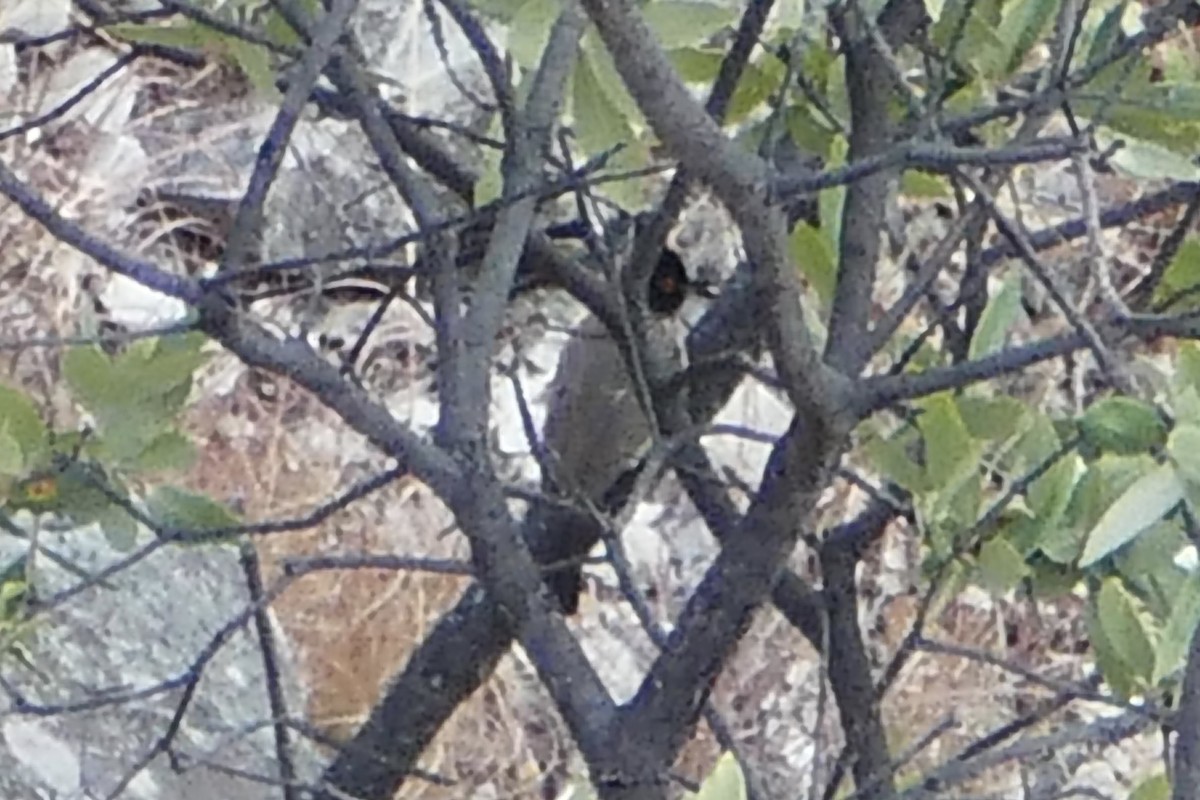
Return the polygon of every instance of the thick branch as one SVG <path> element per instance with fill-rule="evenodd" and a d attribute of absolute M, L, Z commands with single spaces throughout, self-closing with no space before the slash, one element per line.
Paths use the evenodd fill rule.
<path fill-rule="evenodd" d="M 1174 800 L 1183 800 L 1194 795 L 1195 787 L 1200 786 L 1200 630 L 1193 632 L 1184 676 L 1180 705 L 1174 717 L 1174 726 L 1177 736 L 1175 749 Z"/>
<path fill-rule="evenodd" d="M 766 469 L 759 495 L 737 532 L 739 547 L 724 547 L 686 607 L 666 649 L 655 662 L 634 699 L 621 710 L 618 726 L 613 730 L 612 747 L 622 750 L 627 771 L 623 782 L 602 786 L 605 798 L 654 798 L 654 786 L 690 735 L 699 712 L 730 651 L 747 628 L 750 618 L 796 543 L 803 520 L 807 519 L 826 481 L 832 462 L 842 447 L 842 433 L 798 414 L 773 452 Z"/>
<path fill-rule="evenodd" d="M 848 187 L 842 214 L 838 275 L 829 322 L 825 353 L 826 363 L 835 364 L 848 375 L 857 375 L 869 358 L 863 335 L 868 329 L 870 308 L 885 221 L 890 179 L 889 173 L 878 172 L 857 180 Z M 859 18 L 864 5 L 850 2 L 837 17 L 838 31 L 846 50 L 846 88 L 850 106 L 851 126 L 848 156 L 851 163 L 883 153 L 890 141 L 889 101 L 892 95 L 892 77 L 867 28 L 873 22 Z"/>
<path fill-rule="evenodd" d="M 503 198 L 513 201 L 503 205 L 496 218 L 472 296 L 472 308 L 461 325 L 462 347 L 458 378 L 462 392 L 457 406 L 443 409 L 442 422 L 451 440 L 470 444 L 474 448 L 486 448 L 489 412 L 491 364 L 496 338 L 537 205 L 537 187 L 541 180 L 541 167 L 561 105 L 566 80 L 573 66 L 585 19 L 576 2 L 567 2 L 553 29 L 531 87 L 526 104 L 513 127 L 503 165 L 504 183 Z"/>
<path fill-rule="evenodd" d="M 852 754 L 855 784 L 864 800 L 892 797 L 891 760 L 864 640 L 859 624 L 859 608 L 855 571 L 859 558 L 851 548 L 834 545 L 821 548 L 821 561 L 825 587 L 829 632 L 828 676 L 838 708 L 848 750 Z"/>
<path fill-rule="evenodd" d="M 344 31 L 357 4 L 357 0 L 338 0 L 316 24 L 311 43 L 301 59 L 270 129 L 260 145 L 254 168 L 240 203 L 226 243 L 221 266 L 222 270 L 239 270 L 257 253 L 263 228 L 263 209 L 268 193 L 283 160 L 287 145 L 311 92 L 333 52 L 335 44 Z"/>

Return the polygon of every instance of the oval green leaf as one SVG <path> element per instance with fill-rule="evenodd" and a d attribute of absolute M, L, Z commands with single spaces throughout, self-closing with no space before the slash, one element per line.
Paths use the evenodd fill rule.
<path fill-rule="evenodd" d="M 656 0 L 643 8 L 643 16 L 647 24 L 658 37 L 662 47 L 668 49 L 697 44 L 708 39 L 735 20 L 737 16 L 732 8 L 704 2 L 686 2 L 682 0 Z"/>
<path fill-rule="evenodd" d="M 1154 407 L 1130 397 L 1114 396 L 1098 401 L 1089 407 L 1079 422 L 1079 428 L 1084 440 L 1093 446 L 1105 451 L 1128 455 L 1145 452 L 1164 443 L 1167 431 L 1165 423 Z"/>
<path fill-rule="evenodd" d="M 48 431 L 35 406 L 28 396 L 21 392 L 5 386 L 0 386 L 0 422 L 6 434 L 16 446 L 21 456 L 21 468 L 27 470 L 39 462 L 49 449 L 48 438 Z"/>
<path fill-rule="evenodd" d="M 163 486 L 155 489 L 147 499 L 147 508 L 155 520 L 164 528 L 186 531 L 210 531 L 232 527 L 238 525 L 238 518 L 225 506 L 208 497 L 169 486 Z"/>
<path fill-rule="evenodd" d="M 1144 613 L 1135 597 L 1126 590 L 1119 579 L 1108 578 L 1103 581 L 1096 600 L 1098 617 L 1106 638 L 1118 657 L 1129 667 L 1131 672 L 1143 685 L 1149 683 L 1153 676 L 1155 655 L 1155 636 L 1149 627 L 1148 615 Z"/>
<path fill-rule="evenodd" d="M 972 359 L 978 359 L 996 352 L 1005 346 L 1009 333 L 1025 314 L 1021 304 L 1021 280 L 1019 275 L 1014 273 L 1007 277 L 997 292 L 989 301 L 981 317 L 970 344 L 968 356 Z"/>
<path fill-rule="evenodd" d="M 980 581 L 984 588 L 995 596 L 1002 596 L 1017 586 L 1030 572 L 1025 560 L 1008 541 L 997 537 L 984 543 L 977 559 L 977 565 Z"/>
<path fill-rule="evenodd" d="M 1089 533 L 1079 563 L 1080 568 L 1085 568 L 1104 558 L 1139 535 L 1173 509 L 1184 499 L 1184 489 L 1173 465 L 1166 464 L 1157 466 L 1138 479 L 1115 501 L 1109 506 Z"/>
<path fill-rule="evenodd" d="M 1154 684 L 1158 684 L 1162 679 L 1174 675 L 1182 668 L 1197 627 L 1200 622 L 1200 574 L 1193 573 L 1184 582 L 1172 598 L 1173 604 L 1164 625 L 1155 656 Z"/>
<path fill-rule="evenodd" d="M 1180 477 L 1196 486 L 1200 486 L 1200 425 L 1190 424 L 1182 424 L 1176 426 L 1172 431 L 1168 442 L 1167 449 Z"/>

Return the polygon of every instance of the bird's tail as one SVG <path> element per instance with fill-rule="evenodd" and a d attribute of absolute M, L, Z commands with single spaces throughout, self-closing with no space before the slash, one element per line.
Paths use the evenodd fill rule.
<path fill-rule="evenodd" d="M 582 568 L 580 562 L 598 536 L 598 532 L 584 530 L 581 526 L 592 524 L 584 515 L 561 507 L 539 504 L 531 509 L 526 520 L 526 536 L 535 562 L 544 570 L 543 579 L 551 595 L 565 615 L 573 615 L 577 611 L 583 586 Z"/>
<path fill-rule="evenodd" d="M 548 504 L 539 504 L 530 510 L 526 523 L 527 536 L 534 559 L 545 571 L 543 580 L 563 614 L 570 616 L 577 612 L 584 584 L 581 561 L 600 536 L 597 520 L 580 511 Z M 603 497 L 600 510 L 608 514 L 616 514 L 627 501 L 637 479 L 645 466 L 644 461 L 624 472 Z"/>

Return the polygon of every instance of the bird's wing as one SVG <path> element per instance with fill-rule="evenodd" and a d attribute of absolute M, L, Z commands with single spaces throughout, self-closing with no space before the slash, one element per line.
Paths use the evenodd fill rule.
<path fill-rule="evenodd" d="M 597 319 L 588 318 L 565 347 L 549 391 L 547 416 L 543 436 L 547 450 L 552 454 L 556 478 L 563 489 L 569 492 L 581 492 L 596 503 L 639 454 L 651 436 L 619 349 Z"/>

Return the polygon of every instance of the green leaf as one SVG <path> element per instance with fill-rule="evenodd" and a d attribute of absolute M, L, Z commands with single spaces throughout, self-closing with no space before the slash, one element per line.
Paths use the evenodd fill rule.
<path fill-rule="evenodd" d="M 831 96 L 831 78 L 835 73 L 834 67 L 841 57 L 835 48 L 823 41 L 817 40 L 808 40 L 805 45 L 801 71 L 808 79 L 815 90 L 824 94 L 823 99 L 835 106 L 841 101 Z M 841 69 L 835 71 L 840 74 Z M 834 113 L 839 113 L 835 108 Z"/>
<path fill-rule="evenodd" d="M 1071 527 L 1062 524 L 1082 470 L 1078 456 L 1070 454 L 1055 463 L 1031 485 L 1026 495 L 1028 506 L 1033 511 L 1038 528 L 1037 545 L 1043 546 L 1043 535 L 1050 531 L 1060 531 L 1071 532 Z M 1078 552 L 1078 538 L 1072 535 L 1069 552 L 1054 560 L 1070 562 Z"/>
<path fill-rule="evenodd" d="M 808 104 L 794 104 L 785 111 L 784 119 L 787 131 L 798 150 L 804 153 L 819 155 L 826 155 L 829 151 L 837 132 L 826 123 L 823 118 L 815 116 Z"/>
<path fill-rule="evenodd" d="M 964 469 L 970 469 L 978 462 L 980 447 L 971 437 L 958 411 L 954 398 L 948 392 L 928 397 L 922 404 L 924 412 L 919 416 L 917 425 L 922 434 L 925 450 L 926 476 L 931 487 L 938 488 L 950 486 L 961 476 Z"/>
<path fill-rule="evenodd" d="M 1091 461 L 1079 460 L 1086 468 L 1078 480 L 1061 527 L 1065 533 L 1076 545 L 1069 553 L 1065 553 L 1061 560 L 1074 563 L 1082 549 L 1082 545 L 1089 531 L 1095 526 L 1112 503 L 1143 476 L 1158 467 L 1156 460 L 1149 455 L 1123 456 L 1105 454 Z"/>
<path fill-rule="evenodd" d="M 581 44 L 581 57 L 585 57 L 596 81 L 608 100 L 617 107 L 624 122 L 636 132 L 646 128 L 640 109 L 628 91 L 612 57 L 596 32 L 588 32 L 583 38 Z"/>
<path fill-rule="evenodd" d="M 818 196 L 819 216 L 822 230 L 826 232 L 832 252 L 841 253 L 841 237 L 842 217 L 846 193 L 846 186 L 840 186 L 833 189 L 821 191 Z M 838 136 L 832 141 L 828 160 L 828 169 L 834 169 L 845 164 L 849 145 L 845 138 Z"/>
<path fill-rule="evenodd" d="M 618 106 L 602 88 L 588 50 L 583 49 L 575 67 L 573 85 L 573 111 L 575 120 L 574 129 L 582 147 L 587 155 L 594 155 L 621 143 L 629 142 L 634 136 L 627 120 Z"/>
<path fill-rule="evenodd" d="M 209 531 L 227 528 L 238 525 L 238 518 L 225 506 L 205 496 L 169 486 L 155 488 L 147 499 L 147 508 L 154 519 L 163 529 L 193 531 Z"/>
<path fill-rule="evenodd" d="M 19 443 L 9 431 L 9 425 L 8 420 L 0 420 L 0 476 L 18 476 L 25 471 L 25 459 Z"/>
<path fill-rule="evenodd" d="M 121 416 L 114 416 L 102 422 L 102 433 L 97 435 L 88 443 L 87 452 L 97 460 L 108 465 L 128 469 L 135 468 L 140 457 L 157 439 L 168 431 L 169 424 L 164 411 L 152 409 L 143 403 L 130 408 L 128 413 Z"/>
<path fill-rule="evenodd" d="M 1127 699 L 1134 695 L 1138 688 L 1138 682 L 1133 670 L 1123 659 L 1115 645 L 1111 640 L 1103 624 L 1103 616 L 1097 607 L 1097 603 L 1089 603 L 1086 613 L 1089 639 L 1095 654 L 1096 663 L 1104 679 L 1118 696 Z"/>
<path fill-rule="evenodd" d="M 1127 97 L 1136 98 L 1107 105 L 1101 100 L 1081 98 L 1079 115 L 1105 127 L 1099 128 L 1097 140 L 1110 145 L 1146 142 L 1161 145 L 1176 156 L 1191 157 L 1189 145 L 1193 142 L 1200 127 L 1197 120 L 1182 118 L 1172 109 L 1158 107 L 1165 100 L 1161 94 L 1156 96 L 1156 85 L 1149 82 L 1149 66 L 1142 73 L 1121 83 Z M 1153 155 L 1153 152 L 1145 151 L 1140 155 Z M 1113 76 L 1118 79 L 1125 76 Z M 1109 91 L 1117 91 L 1115 87 Z"/>
<path fill-rule="evenodd" d="M 1165 773 L 1159 773 L 1142 781 L 1129 795 L 1129 800 L 1170 800 L 1171 794 L 1171 785 Z"/>
<path fill-rule="evenodd" d="M 195 51 L 202 51 L 213 46 L 218 40 L 218 34 L 214 29 L 191 21 L 175 21 L 170 25 L 120 24 L 106 26 L 105 31 L 125 41 L 133 43 L 161 45 Z"/>
<path fill-rule="evenodd" d="M 189 439 L 178 431 L 166 431 L 157 437 L 136 456 L 135 463 L 130 466 L 138 471 L 155 472 L 167 470 L 182 470 L 190 467 L 196 456 L 195 448 Z"/>
<path fill-rule="evenodd" d="M 548 41 L 550 30 L 560 11 L 560 2 L 556 0 L 527 0 L 514 14 L 509 28 L 508 49 L 512 56 L 523 69 L 534 70 L 538 64 L 542 53 Z"/>
<path fill-rule="evenodd" d="M 737 16 L 732 8 L 704 2 L 687 2 L 683 0 L 655 0 L 643 8 L 643 16 L 647 24 L 658 37 L 662 47 L 668 49 L 701 43 L 710 38 L 721 29 L 735 21 Z"/>
<path fill-rule="evenodd" d="M 1095 135 L 1098 148 L 1106 151 L 1120 139 L 1125 145 L 1116 149 L 1109 161 L 1121 171 L 1130 176 L 1148 180 L 1194 180 L 1200 177 L 1200 170 L 1190 157 L 1178 153 L 1163 144 L 1129 136 L 1119 136 L 1102 126 L 1096 129 Z M 1167 130 L 1160 126 L 1159 130 Z"/>
<path fill-rule="evenodd" d="M 1182 122 L 1194 122 L 1200 119 L 1200 84 L 1191 81 L 1177 82 L 1154 82 L 1143 92 L 1139 86 L 1139 95 L 1134 102 L 1146 104 Z"/>
<path fill-rule="evenodd" d="M 147 395 L 163 395 L 189 384 L 194 372 L 207 361 L 208 356 L 197 348 L 190 346 L 194 339 L 189 341 L 177 340 L 175 336 L 159 339 L 148 339 L 135 342 L 115 361 L 114 366 L 124 378 L 132 382 L 139 393 Z"/>
<path fill-rule="evenodd" d="M 901 191 L 904 196 L 915 199 L 934 199 L 951 197 L 953 193 L 945 177 L 915 170 L 906 170 L 902 177 Z"/>
<path fill-rule="evenodd" d="M 666 54 L 684 82 L 691 83 L 708 83 L 715 79 L 719 71 L 724 55 L 723 51 L 716 48 L 683 47 L 671 50 Z"/>
<path fill-rule="evenodd" d="M 724 752 L 712 771 L 705 779 L 698 793 L 694 796 L 695 800 L 746 800 L 747 792 L 744 777 L 740 766 L 732 753 Z"/>
<path fill-rule="evenodd" d="M 261 96 L 273 102 L 281 100 L 281 94 L 275 84 L 275 73 L 271 64 L 271 55 L 266 47 L 233 37 L 223 37 L 223 42 L 230 59 L 245 76 L 249 82 Z"/>
<path fill-rule="evenodd" d="M 1160 582 L 1169 578 L 1168 573 L 1183 574 L 1176 564 L 1177 555 L 1190 543 L 1178 519 L 1164 519 L 1149 527 L 1114 556 L 1114 565 L 1132 586 L 1135 581 L 1150 579 Z"/>
<path fill-rule="evenodd" d="M 974 463 L 968 468 L 962 469 L 954 482 L 938 495 L 934 511 L 935 519 L 944 520 L 955 528 L 955 536 L 972 528 L 978 517 L 982 500 L 982 477 L 979 467 L 979 450 L 976 446 Z"/>
<path fill-rule="evenodd" d="M 21 617 L 26 608 L 26 602 L 29 598 L 29 586 L 28 579 L 29 565 L 27 555 L 22 554 L 4 566 L 0 573 L 0 623 L 9 623 Z"/>
<path fill-rule="evenodd" d="M 1087 443 L 1101 450 L 1128 455 L 1147 451 L 1164 443 L 1166 436 L 1166 425 L 1154 407 L 1130 397 L 1113 396 L 1101 400 L 1091 405 L 1079 421 L 1080 432 Z"/>
<path fill-rule="evenodd" d="M 99 465 L 79 460 L 55 476 L 57 488 L 57 511 L 80 524 L 98 520 L 105 511 L 114 505 L 113 499 L 101 489 L 106 488 L 115 496 L 125 499 L 129 496 Z"/>
<path fill-rule="evenodd" d="M 477 207 L 483 206 L 500 198 L 503 188 L 503 176 L 501 170 L 503 151 L 489 147 L 484 147 L 479 157 L 478 172 L 480 176 L 474 188 L 474 200 Z M 502 135 L 502 122 L 499 115 L 495 115 L 488 132 L 489 136 L 498 140 Z"/>
<path fill-rule="evenodd" d="M 1176 419 L 1176 424 L 1200 424 L 1200 350 L 1194 342 L 1183 342 L 1178 346 L 1170 388 L 1170 409 Z"/>
<path fill-rule="evenodd" d="M 796 225 L 789 238 L 789 252 L 793 261 L 816 292 L 824 308 L 828 308 L 832 301 L 836 278 L 836 263 L 828 241 L 822 232 L 807 223 L 801 222 Z"/>
<path fill-rule="evenodd" d="M 1036 541 L 1037 550 L 1053 563 L 1064 566 L 1074 566 L 1086 539 L 1086 532 L 1080 530 L 1073 526 L 1048 524 L 1040 528 L 1040 534 Z"/>
<path fill-rule="evenodd" d="M 289 25 L 281 14 L 275 8 L 271 7 L 266 12 L 264 31 L 269 41 L 283 47 L 297 47 L 302 46 L 302 40 L 294 29 Z"/>
<path fill-rule="evenodd" d="M 1183 498 L 1183 487 L 1172 465 L 1160 465 L 1142 476 L 1108 507 L 1095 526 L 1088 534 L 1083 553 L 1080 557 L 1079 566 L 1085 568 L 1106 557 L 1133 539 L 1176 507 Z"/>
<path fill-rule="evenodd" d="M 999 441 L 1007 440 L 1017 434 L 1022 422 L 1026 420 L 1029 412 L 1027 406 L 1018 399 L 1007 396 L 988 397 L 968 395 L 956 399 L 959 413 L 971 437 L 984 440 Z"/>
<path fill-rule="evenodd" d="M 642 210 L 646 207 L 648 178 L 628 178 L 623 180 L 606 182 L 600 193 L 624 208 L 634 212 Z M 604 174 L 611 172 L 629 172 L 651 165 L 653 158 L 650 147 L 645 141 L 639 140 L 631 143 L 623 148 L 610 159 Z"/>
<path fill-rule="evenodd" d="M 1052 421 L 1043 414 L 1033 414 L 1030 423 L 1011 454 L 1013 461 L 1011 469 L 1016 472 L 1026 471 L 1034 468 L 1053 456 L 1061 449 L 1062 441 Z"/>
<path fill-rule="evenodd" d="M 1200 390 L 1200 345 L 1191 341 L 1181 342 L 1177 352 L 1177 356 L 1175 364 L 1175 379 L 1178 383 L 1195 389 Z"/>
<path fill-rule="evenodd" d="M 1109 54 L 1122 32 L 1122 18 L 1127 7 L 1128 3 L 1123 0 L 1115 5 L 1106 13 L 1093 35 L 1085 63 L 1091 64 L 1101 60 Z"/>
<path fill-rule="evenodd" d="M 1200 239 L 1189 235 L 1181 245 L 1164 272 L 1162 280 L 1155 290 L 1153 299 L 1158 303 L 1164 303 L 1182 291 L 1190 289 L 1200 283 Z"/>
<path fill-rule="evenodd" d="M 983 531 L 985 536 L 999 536 L 1005 540 L 1025 559 L 1037 555 L 1037 542 L 1039 531 L 1038 519 L 1018 497 L 1010 506 L 1000 513 L 997 522 Z"/>
<path fill-rule="evenodd" d="M 951 53 L 952 57 L 962 60 L 986 73 L 996 70 L 1010 51 L 995 32 L 1002 21 L 1002 0 L 947 0 L 942 13 L 933 27 L 932 36 L 935 44 Z M 961 39 L 952 43 L 951 38 L 961 30 Z M 965 25 L 960 24 L 964 14 L 969 14 Z"/>
<path fill-rule="evenodd" d="M 1153 674 L 1156 648 L 1154 632 L 1140 604 L 1134 596 L 1126 590 L 1120 580 L 1115 578 L 1105 578 L 1102 583 L 1096 599 L 1097 613 L 1106 638 L 1118 656 L 1129 668 L 1140 684 L 1149 684 Z"/>
<path fill-rule="evenodd" d="M 133 549 L 137 542 L 138 522 L 122 508 L 115 505 L 111 505 L 98 512 L 95 520 L 99 525 L 109 545 L 119 552 L 127 552 Z"/>
<path fill-rule="evenodd" d="M 5 386 L 0 386 L 0 422 L 6 434 L 16 446 L 21 458 L 21 469 L 28 470 L 44 458 L 48 450 L 48 431 L 32 401 L 23 393 Z M 0 466 L 0 472 L 5 471 Z"/>
<path fill-rule="evenodd" d="M 95 414 L 112 407 L 121 397 L 121 391 L 112 379 L 113 367 L 110 361 L 97 346 L 73 347 L 64 355 L 62 367 L 64 376 L 79 402 L 90 411 Z"/>
<path fill-rule="evenodd" d="M 1052 465 L 1030 486 L 1026 496 L 1027 502 L 1037 517 L 1043 519 L 1050 518 L 1056 520 L 1064 513 L 1070 501 L 1073 490 L 1077 483 L 1082 470 L 1077 455 L 1067 454 Z"/>
<path fill-rule="evenodd" d="M 982 545 L 977 561 L 977 565 L 980 581 L 984 588 L 996 596 L 1002 596 L 1016 587 L 1030 572 L 1022 555 L 1008 542 L 1000 538 L 993 538 Z"/>
<path fill-rule="evenodd" d="M 80 402 L 94 415 L 102 437 L 92 450 L 126 464 L 134 461 L 159 436 L 168 429 L 189 396 L 193 374 L 208 358 L 201 350 L 204 338 L 190 335 L 142 340 L 134 343 L 117 358 L 111 359 L 94 347 L 72 348 L 64 358 L 64 374 Z"/>
<path fill-rule="evenodd" d="M 115 479 L 109 478 L 98 465 L 78 460 L 61 471 L 48 471 L 37 474 L 13 486 L 8 505 L 14 509 L 27 509 L 37 514 L 55 513 L 80 526 L 95 522 L 100 524 L 104 533 L 116 547 L 131 541 L 136 531 L 136 523 L 123 508 L 112 500 L 101 488 L 105 488 L 114 496 L 128 500 L 128 493 Z"/>
<path fill-rule="evenodd" d="M 752 62 L 746 65 L 741 78 L 730 100 L 725 117 L 725 125 L 738 125 L 754 112 L 764 106 L 773 95 L 784 77 L 784 68 L 777 60 L 771 59 L 761 62 Z"/>
<path fill-rule="evenodd" d="M 908 453 L 908 442 L 901 438 L 884 439 L 880 438 L 870 438 L 864 442 L 865 452 L 875 467 L 883 476 L 911 492 L 918 494 L 925 492 L 929 488 L 923 469 L 911 459 Z"/>
<path fill-rule="evenodd" d="M 1005 75 L 1011 74 L 1022 62 L 1034 44 L 1040 40 L 1059 6 L 1059 0 L 1019 0 L 1007 5 L 1002 22 L 997 31 L 997 35 L 1007 51 L 1004 59 L 999 62 L 1000 74 Z"/>
<path fill-rule="evenodd" d="M 1176 383 L 1176 387 L 1172 392 L 1170 410 L 1175 417 L 1177 424 L 1200 424 L 1200 393 L 1193 386 L 1185 386 L 1180 389 Z"/>
<path fill-rule="evenodd" d="M 1192 573 L 1181 585 L 1179 590 L 1172 598 L 1173 604 L 1164 625 L 1155 656 L 1155 670 L 1152 681 L 1157 685 L 1164 679 L 1177 673 L 1183 666 L 1198 624 L 1200 624 L 1200 573 Z"/>
<path fill-rule="evenodd" d="M 1048 598 L 1060 598 L 1074 591 L 1081 579 L 1080 573 L 1068 566 L 1051 562 L 1043 559 L 1031 565 L 1032 572 L 1029 582 L 1030 592 L 1035 599 Z"/>
<path fill-rule="evenodd" d="M 1167 449 L 1180 477 L 1196 486 L 1200 486 L 1200 425 L 1192 424 L 1180 424 L 1173 429 L 1168 442 Z"/>
<path fill-rule="evenodd" d="M 1021 303 L 1022 290 L 1020 275 L 1010 274 L 998 291 L 988 302 L 970 344 L 969 355 L 970 359 L 979 359 L 999 351 L 1005 346 L 1009 334 L 1020 319 L 1025 316 Z"/>

